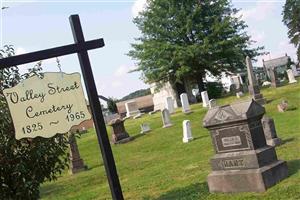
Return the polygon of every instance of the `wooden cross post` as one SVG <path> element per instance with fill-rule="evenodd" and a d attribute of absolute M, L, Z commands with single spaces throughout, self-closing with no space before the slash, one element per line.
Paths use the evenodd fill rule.
<path fill-rule="evenodd" d="M 117 172 L 113 155 L 109 141 L 105 124 L 103 117 L 101 108 L 95 83 L 89 58 L 88 54 L 88 50 L 100 48 L 104 46 L 104 42 L 103 39 L 98 39 L 89 41 L 85 41 L 79 17 L 78 15 L 71 15 L 69 18 L 74 38 L 75 44 L 72 44 L 53 48 L 34 52 L 0 59 L 0 69 L 10 68 L 9 67 L 28 63 L 75 53 L 77 53 L 79 60 L 83 77 L 85 84 L 88 97 L 94 122 L 98 140 L 100 147 L 105 168 L 113 200 L 124 200 L 123 196 L 122 191 Z"/>

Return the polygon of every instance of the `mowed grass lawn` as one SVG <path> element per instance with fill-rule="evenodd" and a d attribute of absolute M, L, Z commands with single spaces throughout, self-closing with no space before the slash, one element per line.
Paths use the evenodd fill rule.
<path fill-rule="evenodd" d="M 262 90 L 265 97 L 269 102 L 266 106 L 267 115 L 272 117 L 275 121 L 278 136 L 283 140 L 283 145 L 276 147 L 278 158 L 287 161 L 289 169 L 289 177 L 284 180 L 264 193 L 218 194 L 209 194 L 206 178 L 211 171 L 209 160 L 214 154 L 213 148 L 208 130 L 202 127 L 202 120 L 207 111 L 201 104 L 192 105 L 193 114 L 185 115 L 178 109 L 176 113 L 171 116 L 173 127 L 162 129 L 161 114 L 147 115 L 135 120 L 127 120 L 125 124 L 128 133 L 136 139 L 128 143 L 119 145 L 112 145 L 115 160 L 125 199 L 155 199 L 159 200 L 166 199 L 172 200 L 177 199 L 251 199 L 275 200 L 300 199 L 300 83 L 280 87 L 276 89 L 270 88 Z M 82 200 L 89 199 L 111 199 L 111 196 L 99 148 L 94 130 L 90 130 L 87 134 L 83 135 L 78 141 L 81 157 L 90 169 L 75 175 L 70 175 L 66 172 L 54 182 L 46 183 L 41 187 L 41 199 L 78 199 Z M 191 121 L 194 140 L 187 144 L 182 143 L 182 121 L 187 119 Z M 277 104 L 283 100 L 287 100 L 291 109 L 284 113 L 277 112 Z M 140 135 L 140 125 L 143 121 L 149 123 L 152 129 L 151 133 L 144 135 Z M 221 105 L 237 101 L 236 97 L 227 97 L 216 101 Z M 109 137 L 112 131 L 108 126 Z"/>

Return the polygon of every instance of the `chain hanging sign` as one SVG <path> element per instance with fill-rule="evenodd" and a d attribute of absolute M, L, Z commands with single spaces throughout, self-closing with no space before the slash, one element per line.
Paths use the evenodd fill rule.
<path fill-rule="evenodd" d="M 14 87 L 7 89 L 3 91 L 9 106 L 15 128 L 16 139 L 27 138 L 34 138 L 38 136 L 49 138 L 58 133 L 62 134 L 68 132 L 72 126 L 77 125 L 86 120 L 91 119 L 91 116 L 88 110 L 81 83 L 80 73 L 75 73 L 69 74 L 58 72 L 45 72 L 42 78 L 35 76 L 29 78 Z"/>

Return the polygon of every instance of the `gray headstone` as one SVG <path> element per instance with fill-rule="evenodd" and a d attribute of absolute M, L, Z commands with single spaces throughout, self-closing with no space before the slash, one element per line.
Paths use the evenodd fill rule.
<path fill-rule="evenodd" d="M 210 132 L 216 155 L 211 159 L 212 172 L 208 175 L 207 179 L 210 192 L 226 192 L 230 193 L 235 192 L 262 192 L 287 177 L 288 173 L 286 161 L 277 160 L 275 148 L 267 145 L 261 119 L 265 113 L 265 109 L 255 101 L 238 102 L 230 105 L 220 106 L 209 109 L 202 123 Z"/>
<path fill-rule="evenodd" d="M 280 81 L 278 79 L 277 75 L 276 68 L 269 68 L 268 71 L 270 76 L 271 82 L 271 87 L 274 87 L 275 88 L 279 86 L 280 85 Z"/>
<path fill-rule="evenodd" d="M 282 101 L 281 102 L 281 103 L 277 105 L 278 110 L 279 112 L 283 112 L 287 111 L 288 107 L 288 102 L 284 100 Z"/>
<path fill-rule="evenodd" d="M 76 136 L 75 138 L 74 134 L 69 134 L 69 138 L 70 154 L 69 159 L 70 157 L 70 168 L 69 172 L 72 174 L 74 174 L 87 169 L 87 167 L 88 166 L 84 165 L 84 161 L 81 159 L 79 151 L 76 140 Z"/>
<path fill-rule="evenodd" d="M 186 114 L 190 113 L 192 112 L 190 108 L 189 101 L 188 103 L 188 98 L 186 93 L 182 93 L 180 96 L 182 107 L 182 112 Z"/>
<path fill-rule="evenodd" d="M 166 100 L 165 104 L 166 102 L 166 109 L 168 109 L 170 114 L 174 113 L 175 112 L 174 103 L 174 99 L 173 101 L 172 97 L 167 97 Z"/>
<path fill-rule="evenodd" d="M 172 126 L 171 120 L 170 118 L 170 114 L 168 110 L 167 109 L 163 109 L 161 113 L 162 114 L 163 128 L 166 128 Z"/>
<path fill-rule="evenodd" d="M 114 144 L 126 143 L 132 139 L 129 135 L 125 129 L 124 123 L 125 119 L 124 119 L 116 118 L 118 119 L 113 119 L 109 124 L 112 128 L 112 138 L 111 142 Z"/>
<path fill-rule="evenodd" d="M 291 65 L 291 69 L 292 69 L 294 77 L 295 76 L 299 76 L 299 74 L 295 65 Z"/>
<path fill-rule="evenodd" d="M 259 103 L 259 104 L 264 105 L 266 102 L 263 96 L 260 92 L 259 87 L 256 80 L 254 75 L 252 63 L 250 58 L 247 55 L 246 59 L 247 69 L 249 84 L 248 88 L 249 92 L 253 99 Z"/>
<path fill-rule="evenodd" d="M 277 137 L 277 135 L 274 120 L 271 118 L 264 115 L 264 116 L 261 121 L 262 121 L 263 128 L 266 140 L 267 145 L 274 146 L 274 147 L 280 145 L 281 143 L 281 139 Z"/>
<path fill-rule="evenodd" d="M 148 123 L 144 123 L 140 125 L 141 129 L 141 134 L 143 134 L 151 131 L 151 129 Z"/>
<path fill-rule="evenodd" d="M 237 98 L 240 98 L 245 95 L 244 94 L 243 92 L 237 92 L 236 95 Z"/>
<path fill-rule="evenodd" d="M 294 83 L 298 82 L 297 81 L 294 76 L 293 71 L 291 69 L 287 69 L 289 70 L 286 70 L 288 76 L 289 82 L 290 84 Z"/>
<path fill-rule="evenodd" d="M 212 108 L 217 106 L 217 102 L 216 99 L 212 99 L 210 100 L 209 101 L 209 108 Z"/>

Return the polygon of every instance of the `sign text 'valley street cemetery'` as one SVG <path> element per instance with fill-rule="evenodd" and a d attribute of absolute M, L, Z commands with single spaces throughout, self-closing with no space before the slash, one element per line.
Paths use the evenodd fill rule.
<path fill-rule="evenodd" d="M 91 116 L 88 110 L 84 96 L 79 73 L 68 74 L 57 72 L 46 72 L 42 78 L 35 76 L 29 78 L 18 84 L 17 86 L 4 90 L 4 94 L 8 103 L 15 129 L 16 139 L 27 138 L 33 138 L 39 136 L 47 138 L 51 137 L 58 133 L 65 133 L 69 131 L 71 127 L 91 118 Z"/>

